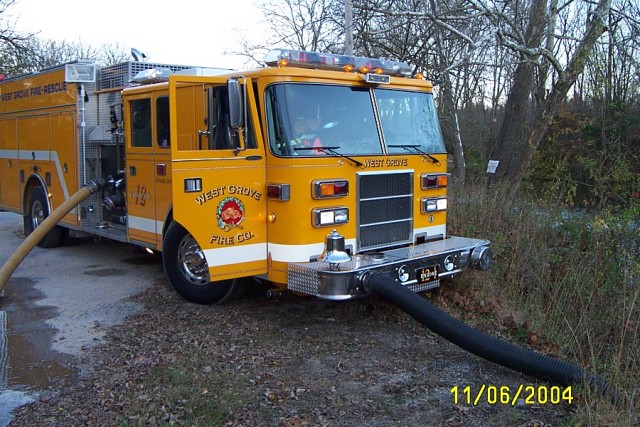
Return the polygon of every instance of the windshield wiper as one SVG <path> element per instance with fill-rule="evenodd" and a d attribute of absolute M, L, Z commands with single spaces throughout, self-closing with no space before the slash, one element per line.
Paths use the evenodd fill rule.
<path fill-rule="evenodd" d="M 389 145 L 386 147 L 395 148 L 402 148 L 408 151 L 410 151 L 410 149 L 413 149 L 418 153 L 429 158 L 434 164 L 439 165 L 441 164 L 439 160 L 433 156 L 425 152 L 420 149 L 420 145 L 410 144 L 402 145 L 404 144 L 401 144 L 397 145 Z"/>
<path fill-rule="evenodd" d="M 316 150 L 336 156 L 345 158 L 352 162 L 357 166 L 361 167 L 365 165 L 357 160 L 343 154 L 337 152 L 336 150 L 342 148 L 338 146 L 323 146 L 321 147 L 295 147 L 294 149 L 295 151 L 304 150 Z"/>

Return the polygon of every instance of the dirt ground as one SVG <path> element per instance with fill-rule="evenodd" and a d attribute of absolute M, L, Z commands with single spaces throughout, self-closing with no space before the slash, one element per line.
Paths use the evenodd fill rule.
<path fill-rule="evenodd" d="M 512 391 L 523 385 L 546 385 L 478 358 L 445 341 L 395 307 L 373 296 L 347 302 L 330 302 L 286 293 L 272 298 L 257 294 L 222 306 L 202 306 L 189 303 L 180 298 L 165 281 L 156 279 L 150 287 L 131 301 L 144 305 L 142 311 L 127 318 L 125 323 L 110 328 L 103 344 L 93 347 L 67 363 L 78 375 L 56 382 L 33 403 L 17 410 L 11 426 L 143 425 L 254 426 L 553 426 L 570 424 L 575 405 L 561 404 L 529 405 L 520 400 L 514 405 L 497 403 L 489 404 L 484 394 L 474 406 L 460 390 L 457 403 L 451 389 L 469 386 L 472 394 L 483 386 L 509 386 Z M 424 297 L 434 299 L 438 292 L 431 292 Z"/>

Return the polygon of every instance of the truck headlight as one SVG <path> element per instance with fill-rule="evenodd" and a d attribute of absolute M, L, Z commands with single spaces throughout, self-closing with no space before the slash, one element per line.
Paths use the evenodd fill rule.
<path fill-rule="evenodd" d="M 447 210 L 447 197 L 440 197 L 438 198 L 421 198 L 421 210 L 423 214 L 428 213 Z"/>
<path fill-rule="evenodd" d="M 344 207 L 336 207 L 334 208 L 314 208 L 312 211 L 312 223 L 314 227 L 319 227 L 337 225 L 348 223 L 349 217 L 348 208 Z"/>

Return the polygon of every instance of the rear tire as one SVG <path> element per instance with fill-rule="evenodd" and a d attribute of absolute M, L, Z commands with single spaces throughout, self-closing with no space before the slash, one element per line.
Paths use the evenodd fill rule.
<path fill-rule="evenodd" d="M 24 218 L 24 231 L 25 237 L 29 235 L 34 231 L 36 227 L 40 226 L 50 214 L 49 210 L 49 206 L 46 195 L 42 187 L 36 186 L 31 189 L 29 196 L 28 210 Z M 53 248 L 61 245 L 65 236 L 65 230 L 62 226 L 55 225 L 37 244 L 38 247 L 45 248 Z"/>
<path fill-rule="evenodd" d="M 209 268 L 203 251 L 190 233 L 177 222 L 172 222 L 169 226 L 164 237 L 162 257 L 165 273 L 171 284 L 182 297 L 191 302 L 202 304 L 221 304 L 242 296 L 245 286 L 244 279 L 234 279 L 211 282 L 209 276 Z"/>

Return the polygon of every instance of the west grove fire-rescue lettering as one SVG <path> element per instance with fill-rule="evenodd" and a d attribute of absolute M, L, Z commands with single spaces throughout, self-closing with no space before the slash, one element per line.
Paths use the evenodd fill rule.
<path fill-rule="evenodd" d="M 67 83 L 63 81 L 64 82 L 53 83 L 41 86 L 39 86 L 17 90 L 12 92 L 4 93 L 1 96 L 1 100 L 4 102 L 8 101 L 17 100 L 60 92 L 65 92 L 67 89 Z"/>

